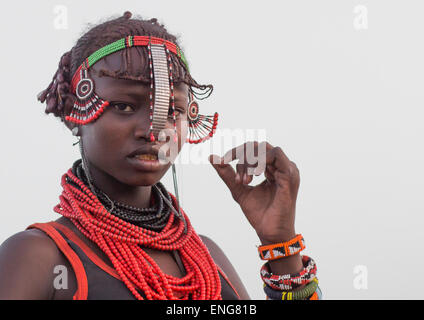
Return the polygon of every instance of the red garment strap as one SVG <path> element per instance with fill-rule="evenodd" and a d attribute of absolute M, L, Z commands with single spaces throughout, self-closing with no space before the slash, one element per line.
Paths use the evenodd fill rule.
<path fill-rule="evenodd" d="M 62 232 L 67 238 L 75 243 L 87 256 L 91 261 L 104 271 L 117 279 L 123 281 L 119 275 L 116 270 L 108 265 L 81 240 L 72 230 L 65 226 L 57 222 L 53 221 L 49 223 L 54 226 L 54 227 Z"/>
<path fill-rule="evenodd" d="M 77 290 L 73 296 L 73 300 L 87 300 L 88 290 L 88 286 L 87 277 L 83 265 L 81 261 L 77 255 L 67 243 L 66 241 L 54 227 L 50 225 L 52 223 L 35 223 L 27 227 L 28 230 L 34 228 L 39 229 L 46 233 L 56 244 L 57 246 L 66 257 L 71 264 L 75 273 L 77 282 Z"/>
<path fill-rule="evenodd" d="M 221 268 L 216 264 L 216 268 L 217 267 L 219 273 L 221 273 L 222 277 L 227 281 L 230 286 L 236 294 L 240 301 L 241 299 L 238 293 L 232 284 L 229 279 Z"/>

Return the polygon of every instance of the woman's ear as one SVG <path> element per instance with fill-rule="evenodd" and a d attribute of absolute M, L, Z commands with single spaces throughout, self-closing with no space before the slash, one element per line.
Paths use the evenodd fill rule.
<path fill-rule="evenodd" d="M 61 117 L 62 121 L 71 132 L 75 135 L 81 136 L 81 131 L 80 129 L 78 134 L 74 134 L 74 133 L 78 128 L 77 124 L 73 122 L 67 121 L 65 116 L 69 115 L 74 107 L 74 103 L 76 98 L 74 95 L 70 95 L 68 94 L 64 102 L 64 108 L 62 112 Z M 77 128 L 77 129 L 74 130 L 74 128 Z"/>
<path fill-rule="evenodd" d="M 81 136 L 81 132 L 80 127 L 76 124 L 72 122 L 70 122 L 62 118 L 63 121 L 67 128 L 71 131 L 73 136 Z"/>
<path fill-rule="evenodd" d="M 76 126 L 71 130 L 74 137 L 75 136 L 79 136 L 80 134 L 79 129 L 80 128 Z"/>

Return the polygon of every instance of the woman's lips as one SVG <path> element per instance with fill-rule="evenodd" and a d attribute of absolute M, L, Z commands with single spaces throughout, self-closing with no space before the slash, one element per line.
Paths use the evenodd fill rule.
<path fill-rule="evenodd" d="M 152 154 L 143 154 L 135 156 L 135 158 L 139 159 L 140 160 L 157 160 L 157 156 Z"/>
<path fill-rule="evenodd" d="M 155 171 L 161 168 L 162 166 L 156 155 L 148 154 L 141 154 L 143 155 L 139 155 L 131 157 L 127 157 L 128 161 L 138 170 L 145 171 Z"/>

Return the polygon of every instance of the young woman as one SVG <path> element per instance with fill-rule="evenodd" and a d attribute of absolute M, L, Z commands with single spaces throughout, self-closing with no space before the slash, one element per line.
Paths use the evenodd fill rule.
<path fill-rule="evenodd" d="M 48 223 L 36 223 L 7 239 L 0 247 L 0 299 L 249 299 L 249 295 L 233 267 L 221 249 L 209 238 L 197 235 L 183 209 L 179 207 L 177 188 L 174 196 L 159 182 L 169 168 L 185 142 L 198 143 L 212 137 L 217 125 L 218 115 L 208 116 L 201 115 L 195 98 L 202 99 L 212 91 L 212 85 L 199 85 L 190 75 L 186 60 L 176 41 L 157 20 L 132 19 L 131 12 L 125 12 L 123 16 L 96 26 L 80 38 L 72 49 L 63 55 L 53 81 L 38 97 L 41 102 L 47 101 L 46 112 L 58 116 L 79 140 L 81 156 L 61 179 L 63 190 L 59 204 L 53 209 L 62 216 Z M 280 148 L 266 143 L 248 142 L 227 152 L 223 158 L 212 154 L 209 160 L 258 235 L 260 257 L 267 261 L 260 271 L 268 299 L 318 299 L 320 294 L 314 260 L 299 253 L 304 247 L 303 238 L 295 233 L 295 208 L 299 182 L 299 170 Z M 263 162 L 240 161 L 234 170 L 229 163 L 235 160 L 245 160 L 252 149 Z M 249 186 L 254 174 L 266 176 L 258 186 Z M 67 277 L 58 282 L 60 272 L 67 272 Z"/>

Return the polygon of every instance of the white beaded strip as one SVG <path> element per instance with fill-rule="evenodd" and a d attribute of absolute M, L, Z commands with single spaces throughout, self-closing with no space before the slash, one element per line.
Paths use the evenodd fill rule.
<path fill-rule="evenodd" d="M 155 96 L 154 103 L 152 124 L 153 128 L 153 135 L 158 136 L 160 131 L 165 128 L 167 122 L 169 109 L 170 89 L 168 68 L 167 57 L 164 45 L 151 44 L 151 50 L 153 65 L 153 70 L 155 86 Z"/>

